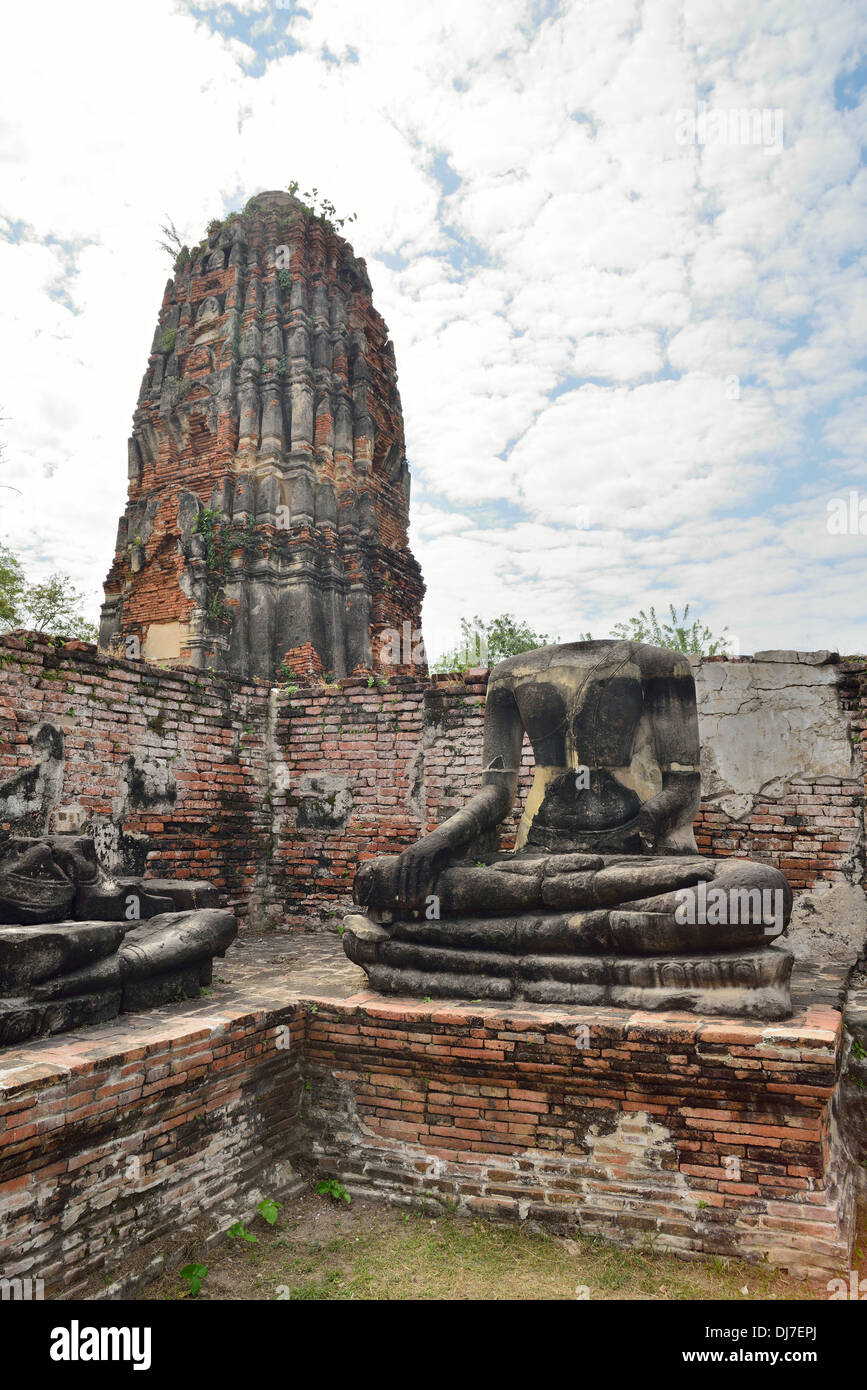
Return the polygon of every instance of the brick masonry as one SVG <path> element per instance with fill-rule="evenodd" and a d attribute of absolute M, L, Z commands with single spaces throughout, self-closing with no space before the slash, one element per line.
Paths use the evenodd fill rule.
<path fill-rule="evenodd" d="M 699 849 L 710 854 L 758 858 L 782 869 L 795 890 L 843 882 L 861 883 L 864 876 L 864 797 L 867 784 L 867 745 L 863 738 L 867 705 L 867 661 L 849 658 L 811 665 L 812 658 L 784 661 L 797 653 L 767 653 L 767 657 L 695 663 L 702 745 L 703 803 L 695 828 Z"/>
<path fill-rule="evenodd" d="M 535 1225 L 563 1235 L 583 1230 L 629 1245 L 646 1241 L 688 1256 L 731 1253 L 825 1280 L 849 1269 L 853 1220 L 853 1178 L 841 1151 L 834 1109 L 841 1050 L 840 978 L 796 976 L 797 1014 L 784 1025 L 769 1025 L 569 1007 L 455 1006 L 382 999 L 363 988 L 364 979 L 329 935 L 297 939 L 291 960 L 273 934 L 229 953 L 210 997 L 7 1051 L 0 1063 L 0 1277 L 44 1278 L 48 1296 L 95 1291 L 162 1249 L 195 1216 L 223 1231 L 261 1198 L 297 1191 L 299 1164 L 338 1178 L 354 1193 Z"/>
<path fill-rule="evenodd" d="M 100 656 L 82 642 L 53 648 L 41 638 L 0 637 L 0 831 L 93 828 L 107 866 L 171 876 L 211 878 L 225 893 L 227 902 L 253 925 L 272 924 L 304 930 L 336 924 L 351 902 L 351 881 L 359 860 L 406 845 L 456 810 L 480 784 L 486 671 L 469 672 L 465 678 L 349 677 L 327 685 L 301 671 L 284 687 Z M 862 736 L 867 706 L 867 662 L 851 659 L 822 669 L 818 714 L 806 732 L 824 752 L 813 771 L 798 754 L 786 761 L 786 693 L 761 695 L 750 702 L 759 708 L 720 741 L 717 759 L 709 769 L 696 834 L 702 852 L 755 857 L 781 867 L 796 890 L 864 879 L 864 775 Z M 766 791 L 749 795 L 729 786 L 723 753 L 750 738 L 781 773 Z M 48 723 L 62 732 L 63 752 L 59 760 L 40 744 L 40 730 Z M 722 662 L 736 676 L 738 666 L 774 674 L 774 663 Z M 522 793 L 533 779 L 532 749 L 524 743 Z M 716 668 L 709 662 L 698 671 L 702 724 L 702 690 Z M 510 846 L 521 812 L 516 807 L 501 839 Z"/>
<path fill-rule="evenodd" d="M 52 644 L 27 634 L 0 639 L 0 831 L 92 830 L 106 867 L 213 879 L 245 924 L 223 967 L 231 978 L 247 949 L 271 942 L 291 953 L 292 968 L 247 969 L 238 986 L 192 1004 L 146 1014 L 0 1055 L 0 1237 L 5 1277 L 28 1274 L 67 1292 L 122 1266 L 134 1242 L 156 1243 L 195 1213 L 220 1221 L 267 1187 L 270 1196 L 298 1185 L 291 1164 L 306 1157 L 355 1189 L 396 1201 L 438 1201 L 464 1211 L 600 1232 L 624 1243 L 646 1238 L 683 1253 L 766 1254 L 788 1269 L 837 1274 L 848 1269 L 854 1181 L 838 1132 L 839 1075 L 849 1046 L 847 1107 L 862 1106 L 862 1078 L 841 1023 L 842 978 L 828 986 L 804 976 L 794 1019 L 774 1027 L 609 1010 L 437 1007 L 371 995 L 334 935 L 359 858 L 405 845 L 457 808 L 479 783 L 486 672 L 437 679 L 354 677 L 324 686 L 300 664 L 288 688 L 104 657 L 83 643 Z M 733 719 L 735 730 L 705 743 L 714 756 L 697 833 L 706 852 L 748 854 L 782 865 L 796 888 L 863 879 L 863 772 L 859 763 L 867 664 L 851 659 L 803 676 L 796 703 L 774 662 L 726 663 L 725 680 L 765 682 L 772 693 L 750 695 L 755 724 L 740 724 L 743 701 L 706 696 L 720 673 L 699 671 L 700 721 Z M 758 794 L 738 782 L 737 750 L 752 740 L 780 774 Z M 807 704 L 813 711 L 803 728 L 819 750 L 814 767 L 773 731 Z M 525 746 L 522 783 L 530 784 L 533 755 Z M 577 1026 L 587 1025 L 587 1048 L 575 1047 Z M 267 924 L 294 929 L 258 936 Z"/>
<path fill-rule="evenodd" d="M 286 1158 L 300 1095 L 300 1050 L 275 1050 L 274 1030 L 262 1009 L 172 1021 L 146 1016 L 147 1022 L 65 1038 L 50 1049 L 0 1065 L 0 1278 L 42 1278 L 47 1297 L 94 1287 L 94 1277 L 127 1270 L 140 1246 L 156 1248 L 202 1217 L 223 1231 L 264 1195 L 289 1194 L 301 1185 Z"/>
<path fill-rule="evenodd" d="M 97 657 L 94 648 L 78 642 L 56 651 L 44 641 L 6 636 L 0 642 L 0 830 L 28 833 L 88 829 L 94 833 L 105 867 L 176 877 L 202 877 L 218 884 L 232 908 L 255 915 L 264 890 L 270 851 L 271 813 L 265 739 L 269 694 L 266 686 L 199 678 L 195 673 Z M 60 732 L 62 752 L 42 745 L 40 733 L 48 724 Z"/>
<path fill-rule="evenodd" d="M 566 1236 L 578 1230 L 629 1245 L 651 1238 L 657 1247 L 689 1255 L 712 1253 L 759 1259 L 815 1276 L 844 1266 L 851 1240 L 853 1184 L 834 1131 L 832 1109 L 840 1035 L 840 1013 L 809 1009 L 781 1030 L 609 1011 L 590 1016 L 546 1010 L 503 1016 L 482 1008 L 389 1008 L 370 997 L 349 1013 L 323 1008 L 308 1020 L 308 1071 L 316 1101 L 313 1149 L 321 1167 L 338 1175 L 353 1191 L 419 1201 L 506 1220 L 528 1220 Z M 577 1049 L 575 1033 L 586 1028 L 589 1046 Z"/>
<path fill-rule="evenodd" d="M 296 198 L 280 191 L 256 195 L 243 211 L 211 224 L 201 244 L 181 256 L 165 291 L 136 409 L 128 449 L 129 493 L 105 590 L 100 636 L 104 650 L 249 677 L 275 678 L 286 651 L 312 642 L 325 668 L 342 675 L 359 667 L 378 668 L 404 623 L 417 642 L 424 584 L 407 542 L 410 482 L 393 343 L 375 305 L 365 263 L 331 225 Z"/>

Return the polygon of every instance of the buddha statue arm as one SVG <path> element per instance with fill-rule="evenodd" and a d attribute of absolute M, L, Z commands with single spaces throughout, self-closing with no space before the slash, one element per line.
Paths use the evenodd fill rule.
<path fill-rule="evenodd" d="M 700 748 L 694 681 L 688 664 L 684 662 L 684 670 L 648 681 L 646 706 L 651 725 L 654 755 L 662 775 L 662 790 L 643 805 L 639 814 L 639 832 L 646 853 L 696 852 L 692 825 L 701 803 Z"/>
<path fill-rule="evenodd" d="M 638 828 L 644 852 L 648 854 L 682 852 L 697 853 L 692 825 L 700 805 L 700 777 L 698 773 L 663 772 L 663 787 L 660 793 L 641 807 L 638 820 Z"/>
<path fill-rule="evenodd" d="M 479 835 L 500 823 L 513 806 L 517 792 L 519 763 L 524 729 L 512 689 L 507 682 L 493 678 L 489 684 L 485 712 L 482 788 L 465 806 L 424 837 L 401 853 L 396 869 L 398 906 L 418 910 L 432 889 L 438 874 Z"/>

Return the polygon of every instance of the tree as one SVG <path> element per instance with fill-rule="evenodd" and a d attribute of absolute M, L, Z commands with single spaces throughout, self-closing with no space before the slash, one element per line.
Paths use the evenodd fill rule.
<path fill-rule="evenodd" d="M 461 619 L 461 638 L 454 648 L 443 654 L 431 667 L 432 671 L 443 672 L 495 665 L 510 656 L 549 645 L 560 639 L 536 632 L 526 623 L 518 620 L 508 613 L 486 622 L 477 615 L 471 620 Z"/>
<path fill-rule="evenodd" d="M 69 576 L 55 573 L 45 583 L 28 586 L 25 591 L 23 604 L 29 623 L 37 631 L 54 635 L 76 637 L 86 641 L 96 642 L 98 635 L 97 628 L 79 612 L 85 596 L 76 590 Z"/>
<path fill-rule="evenodd" d="M 6 631 L 23 628 L 58 637 L 76 637 L 87 642 L 96 642 L 98 634 L 95 625 L 86 619 L 80 611 L 84 598 L 75 588 L 69 576 L 55 573 L 46 581 L 32 585 L 27 583 L 20 561 L 8 547 L 0 543 L 0 630 Z"/>
<path fill-rule="evenodd" d="M 461 640 L 432 664 L 431 671 L 438 672 L 492 666 L 510 656 L 559 642 L 559 638 L 535 632 L 527 623 L 520 622 L 511 614 L 506 614 L 487 622 L 477 615 L 471 620 L 461 619 Z M 610 632 L 611 639 L 641 642 L 690 654 L 707 656 L 726 655 L 729 645 L 728 628 L 717 636 L 698 618 L 688 622 L 690 608 L 688 603 L 679 615 L 674 604 L 669 604 L 670 620 L 660 621 L 653 606 L 624 622 L 616 624 Z M 578 633 L 578 640 L 593 641 L 591 632 Z"/>
<path fill-rule="evenodd" d="M 670 621 L 660 622 L 652 605 L 646 614 L 644 609 L 624 623 L 615 624 L 610 635 L 616 639 L 637 641 L 694 655 L 712 656 L 726 654 L 728 646 L 727 626 L 718 637 L 697 618 L 688 625 L 689 603 L 684 606 L 683 612 L 679 617 L 674 605 L 669 603 Z"/>
<path fill-rule="evenodd" d="M 20 613 L 26 582 L 19 560 L 8 547 L 0 543 L 0 628 L 7 629 L 16 625 Z"/>

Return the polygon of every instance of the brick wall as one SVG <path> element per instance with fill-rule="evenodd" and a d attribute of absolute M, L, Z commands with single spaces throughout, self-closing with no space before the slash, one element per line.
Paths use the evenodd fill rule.
<path fill-rule="evenodd" d="M 703 747 L 703 805 L 695 826 L 698 848 L 705 853 L 764 859 L 782 869 L 795 891 L 821 884 L 862 881 L 864 873 L 864 810 L 867 781 L 867 746 L 862 739 L 867 709 L 867 661 L 851 658 L 818 664 L 777 659 L 797 653 L 768 653 L 776 659 L 743 658 L 735 662 L 709 661 L 695 664 L 699 704 L 699 724 Z M 738 720 L 737 733 L 729 742 L 742 740 L 748 752 L 741 757 L 751 793 L 747 807 L 738 807 L 736 815 L 721 807 L 713 789 L 715 764 L 721 761 L 718 735 L 726 718 Z M 730 676 L 758 672 L 753 686 L 742 681 L 724 704 L 722 721 L 707 692 L 719 683 L 713 678 L 721 666 Z"/>
<path fill-rule="evenodd" d="M 405 846 L 457 809 L 480 784 L 486 672 L 469 672 L 466 678 L 350 677 L 328 686 L 294 677 L 288 689 L 102 657 L 80 642 L 55 649 L 37 638 L 0 637 L 0 831 L 95 828 L 110 863 L 162 875 L 208 877 L 224 890 L 230 905 L 253 922 L 304 928 L 335 924 L 350 901 L 352 878 L 359 859 Z M 863 754 L 867 662 L 850 660 L 822 670 L 818 742 L 826 751 L 814 770 L 795 758 L 787 776 L 744 801 L 715 792 L 710 778 L 695 832 L 702 852 L 759 857 L 784 869 L 795 888 L 863 877 L 864 773 L 858 765 L 846 771 L 845 760 Z M 757 766 L 766 757 L 785 761 L 786 739 L 773 733 L 787 697 L 784 684 L 758 733 Z M 47 722 L 62 732 L 63 755 L 53 761 L 39 745 L 38 729 Z M 532 778 L 532 752 L 525 742 L 521 783 L 525 792 Z M 511 845 L 520 814 L 518 807 L 504 830 L 502 845 Z M 29 774 L 31 785 L 10 792 L 10 778 Z"/>
<path fill-rule="evenodd" d="M 195 673 L 97 656 L 93 648 L 77 642 L 58 649 L 33 637 L 0 637 L 0 830 L 32 834 L 88 828 L 96 833 L 104 863 L 157 876 L 208 878 L 225 892 L 228 904 L 242 912 L 257 911 L 269 863 L 271 814 L 265 742 L 268 713 L 268 687 L 197 677 Z M 62 750 L 59 759 L 39 747 L 38 730 L 47 724 L 60 731 Z"/>
<path fill-rule="evenodd" d="M 534 1009 L 506 1013 L 471 1005 L 447 1009 L 369 997 L 324 1006 L 308 1018 L 306 1073 L 311 1083 L 309 1142 L 318 1165 L 356 1192 L 509 1220 L 529 1220 L 565 1235 L 577 1229 L 629 1245 L 652 1235 L 660 1248 L 761 1259 L 818 1276 L 844 1264 L 852 1234 L 853 1185 L 832 1113 L 841 1035 L 840 1013 L 831 1008 L 808 1008 L 780 1026 L 634 1014 L 611 1009 Z"/>
<path fill-rule="evenodd" d="M 834 1111 L 842 1038 L 840 1011 L 827 1005 L 800 1005 L 786 1024 L 743 1023 L 573 1007 L 510 1008 L 384 1000 L 365 990 L 336 996 L 315 969 L 290 971 L 271 960 L 223 994 L 104 1025 L 82 1037 L 47 1039 L 7 1053 L 0 1081 L 0 1277 L 42 1278 L 49 1296 L 94 1292 L 176 1244 L 192 1222 L 201 1222 L 192 1244 L 200 1258 L 209 1237 L 252 1212 L 256 1201 L 297 1191 L 299 1165 L 339 1178 L 354 1194 L 530 1223 L 559 1232 L 600 1234 L 623 1246 L 652 1237 L 657 1247 L 689 1254 L 736 1254 L 825 1279 L 849 1270 L 854 1201 L 852 1173 L 840 1144 Z M 323 937 L 316 951 L 336 948 Z"/>
<path fill-rule="evenodd" d="M 302 1028 L 293 1049 L 287 1046 L 284 1022 L 280 1049 L 275 1048 L 275 1028 L 262 1010 L 197 1018 L 151 1016 L 98 1030 L 87 1040 L 51 1040 L 5 1069 L 0 1084 L 0 1278 L 41 1278 L 47 1295 L 101 1287 L 104 1272 L 126 1273 L 144 1243 L 170 1241 L 202 1219 L 213 1229 L 225 1230 L 261 1197 L 296 1192 L 301 1185 L 288 1162 L 297 1136 Z M 281 1013 L 291 1025 L 294 1008 Z"/>
<path fill-rule="evenodd" d="M 795 891 L 812 888 L 817 882 L 830 883 L 860 881 L 863 871 L 864 793 L 859 785 L 849 780 L 815 782 L 806 778 L 791 781 L 785 795 L 777 799 L 759 798 L 748 819 L 739 823 L 719 811 L 702 808 L 695 824 L 696 841 L 701 854 L 757 859 L 779 866 Z"/>

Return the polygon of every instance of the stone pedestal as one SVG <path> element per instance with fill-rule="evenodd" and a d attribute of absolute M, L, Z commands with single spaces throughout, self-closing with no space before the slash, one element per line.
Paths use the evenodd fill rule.
<path fill-rule="evenodd" d="M 784 1020 L 791 1012 L 789 982 L 794 958 L 788 951 L 763 946 L 717 954 L 615 955 L 547 954 L 539 939 L 543 927 L 568 929 L 570 917 L 540 919 L 529 917 L 506 923 L 462 921 L 463 941 L 477 937 L 478 948 L 441 944 L 449 936 L 429 930 L 429 923 L 400 922 L 386 928 L 358 914 L 345 918 L 344 947 L 349 958 L 363 967 L 373 988 L 382 994 L 441 998 L 615 1005 L 654 1011 L 683 1008 L 702 1014 Z M 491 949 L 485 938 L 492 926 L 512 928 L 512 949 Z"/>

